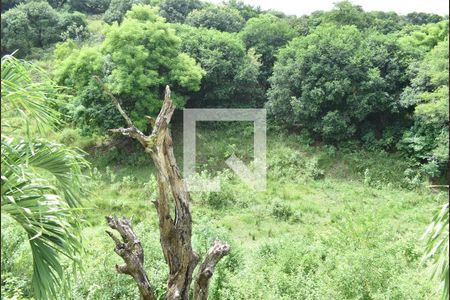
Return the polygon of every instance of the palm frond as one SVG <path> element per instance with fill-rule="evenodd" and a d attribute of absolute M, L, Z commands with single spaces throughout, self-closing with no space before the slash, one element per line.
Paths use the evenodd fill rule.
<path fill-rule="evenodd" d="M 31 172 L 34 176 L 39 173 L 41 177 L 50 177 L 54 179 L 54 183 L 57 188 L 64 193 L 64 200 L 68 203 L 70 207 L 74 207 L 80 203 L 80 198 L 84 192 L 82 188 L 83 169 L 88 169 L 89 165 L 87 161 L 83 158 L 83 152 L 78 149 L 71 149 L 61 144 L 46 141 L 41 139 L 31 140 L 32 147 L 29 147 L 30 141 L 21 140 L 16 142 L 12 139 L 3 138 L 2 144 L 8 152 L 5 156 L 5 164 L 15 166 L 20 168 L 22 172 Z"/>
<path fill-rule="evenodd" d="M 448 299 L 449 287 L 449 203 L 445 203 L 435 216 L 422 237 L 426 241 L 425 254 L 422 259 L 423 262 L 428 261 L 432 261 L 433 265 L 433 269 L 432 276 L 435 276 L 439 278 L 441 282 L 443 291 L 443 299 Z"/>
<path fill-rule="evenodd" d="M 1 209 L 3 214 L 7 214 L 19 223 L 28 234 L 33 258 L 33 288 L 36 299 L 49 299 L 49 295 L 56 297 L 60 284 L 64 278 L 63 269 L 58 258 L 60 254 L 75 261 L 82 248 L 79 235 L 79 221 L 73 208 L 79 201 L 79 197 L 82 192 L 79 187 L 82 179 L 82 167 L 87 164 L 80 154 L 61 145 L 40 140 L 33 142 L 33 153 L 31 153 L 27 141 L 2 138 L 2 147 Z M 45 173 L 39 173 L 37 169 L 43 169 Z"/>
<path fill-rule="evenodd" d="M 57 89 L 55 84 L 47 78 L 40 78 L 40 82 L 33 78 L 45 74 L 35 66 L 25 61 L 19 60 L 13 56 L 9 55 L 4 55 L 1 60 L 1 99 L 2 97 L 1 107 L 3 116 L 20 116 L 22 121 L 28 126 L 30 121 L 36 121 L 33 123 L 39 126 L 47 125 L 53 126 L 59 122 L 59 113 L 53 108 L 57 94 Z M 7 124 L 2 121 L 2 132 Z"/>
<path fill-rule="evenodd" d="M 29 238 L 33 260 L 33 271 L 32 286 L 35 300 L 57 298 L 66 278 L 60 256 L 65 256 L 77 264 L 82 247 L 79 233 L 80 223 L 76 211 L 84 191 L 81 187 L 83 179 L 83 170 L 88 164 L 81 151 L 33 137 L 30 133 L 30 127 L 53 126 L 59 122 L 59 114 L 55 109 L 58 88 L 45 75 L 42 71 L 26 61 L 19 60 L 11 56 L 3 56 L 1 62 L 1 108 L 2 112 L 1 161 L 1 213 L 10 216 L 24 229 Z M 9 135 L 17 136 L 25 130 L 26 134 L 21 138 L 10 138 Z"/>

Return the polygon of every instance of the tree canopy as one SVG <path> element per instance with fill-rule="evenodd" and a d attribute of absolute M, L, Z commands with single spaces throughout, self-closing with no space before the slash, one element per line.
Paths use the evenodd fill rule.
<path fill-rule="evenodd" d="M 77 28 L 83 30 L 86 25 L 83 16 L 78 13 L 71 14 L 65 12 L 61 13 L 52 8 L 47 2 L 34 2 L 32 1 L 13 8 L 2 14 L 1 23 L 2 40 L 1 47 L 2 54 L 11 53 L 17 50 L 16 56 L 23 57 L 30 53 L 33 47 L 44 48 L 63 39 L 63 33 L 66 32 L 72 39 Z"/>
<path fill-rule="evenodd" d="M 413 118 L 414 124 L 410 131 L 406 131 L 400 144 L 399 148 L 419 160 L 427 162 L 428 166 L 425 170 L 432 176 L 437 176 L 440 172 L 445 171 L 448 163 L 448 152 L 449 130 L 448 126 L 449 118 L 449 108 L 448 99 L 449 95 L 448 82 L 448 72 L 449 58 L 448 37 L 440 42 L 428 53 L 420 64 L 417 70 L 417 74 L 412 80 L 411 86 L 407 87 L 402 94 L 402 104 L 407 107 L 414 109 Z"/>
<path fill-rule="evenodd" d="M 76 96 L 79 102 L 76 110 L 79 118 L 85 122 L 97 124 L 101 128 L 111 128 L 112 122 L 117 124 L 117 120 L 112 120 L 109 113 L 112 108 L 98 83 L 91 76 L 98 76 L 105 84 L 110 91 L 119 98 L 141 128 L 145 129 L 146 125 L 140 116 L 155 114 L 160 107 L 162 91 L 166 83 L 176 87 L 176 92 L 172 94 L 174 102 L 177 107 L 182 107 L 187 99 L 186 92 L 198 90 L 203 72 L 193 59 L 180 51 L 180 39 L 175 35 L 175 31 L 159 16 L 155 10 L 147 6 L 136 5 L 126 15 L 125 19 L 120 25 L 114 24 L 107 30 L 104 42 L 99 46 L 75 48 L 72 42 L 65 43 L 57 48 L 56 55 L 59 60 L 59 65 L 56 72 L 59 83 L 76 88 Z"/>
<path fill-rule="evenodd" d="M 271 74 L 277 51 L 284 46 L 295 36 L 295 32 L 289 25 L 287 21 L 274 16 L 270 14 L 263 14 L 256 18 L 250 19 L 240 33 L 239 33 L 247 48 L 247 49 L 254 48 L 257 54 L 261 55 L 262 71 L 262 77 L 261 81 L 263 85 L 267 85 L 267 79 Z"/>
<path fill-rule="evenodd" d="M 243 27 L 245 22 L 243 18 L 240 14 L 238 10 L 225 6 L 210 5 L 202 9 L 198 9 L 194 10 L 187 16 L 186 21 L 187 24 L 198 27 L 214 28 L 220 31 L 229 32 L 239 32 Z"/>
<path fill-rule="evenodd" d="M 197 0 L 164 0 L 160 5 L 160 13 L 168 22 L 175 23 L 183 23 L 190 12 L 196 9 L 200 9 L 205 5 L 201 1 Z"/>
<path fill-rule="evenodd" d="M 192 94 L 190 105 L 198 107 L 251 107 L 255 105 L 262 106 L 263 91 L 258 82 L 259 70 L 260 65 L 258 56 L 252 51 L 247 52 L 243 43 L 235 34 L 204 28 L 196 28 L 189 26 L 180 26 L 178 30 L 182 43 L 181 49 L 199 62 L 202 67 L 206 72 L 201 82 L 201 87 L 199 91 Z"/>
<path fill-rule="evenodd" d="M 408 81 L 404 74 L 409 62 L 403 58 L 395 39 L 374 33 L 366 37 L 354 26 L 345 26 L 339 27 L 327 25 L 319 27 L 307 36 L 294 39 L 286 48 L 281 50 L 270 81 L 272 86 L 268 93 L 269 99 L 267 105 L 269 112 L 278 122 L 292 125 L 297 124 L 307 129 L 314 135 L 327 141 L 341 141 L 363 133 L 369 134 L 366 127 L 371 127 L 382 123 L 385 130 L 388 126 L 391 114 L 397 113 L 399 108 L 399 91 L 407 85 Z"/>

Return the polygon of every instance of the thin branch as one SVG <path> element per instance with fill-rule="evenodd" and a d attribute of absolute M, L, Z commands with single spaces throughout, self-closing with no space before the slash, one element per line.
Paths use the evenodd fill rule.
<path fill-rule="evenodd" d="M 106 86 L 98 76 L 93 76 L 93 77 L 99 84 L 112 100 L 113 103 L 116 107 L 119 112 L 125 120 L 128 126 L 133 127 L 135 127 L 134 126 L 130 118 L 129 117 L 122 108 L 118 100 Z"/>
<path fill-rule="evenodd" d="M 106 86 L 98 76 L 92 76 L 99 84 L 111 99 L 113 103 L 119 112 L 125 120 L 129 128 L 124 128 L 112 129 L 108 130 L 113 133 L 119 133 L 126 136 L 129 136 L 137 140 L 147 149 L 148 143 L 148 137 L 141 132 L 133 123 L 132 121 L 126 113 L 122 108 L 118 100 Z"/>

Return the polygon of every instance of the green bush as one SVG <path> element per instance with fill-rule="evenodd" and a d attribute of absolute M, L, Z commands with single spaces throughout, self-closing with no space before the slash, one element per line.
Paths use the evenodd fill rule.
<path fill-rule="evenodd" d="M 272 203 L 271 214 L 277 219 L 283 221 L 287 221 L 292 217 L 294 213 L 292 207 L 285 203 L 281 202 L 281 200 L 277 199 Z"/>
<path fill-rule="evenodd" d="M 314 180 L 316 180 L 324 178 L 324 170 L 322 170 L 319 166 L 319 162 L 318 158 L 314 157 L 313 157 L 306 162 L 306 175 Z"/>
<path fill-rule="evenodd" d="M 226 108 L 235 107 L 239 108 L 252 107 L 258 107 L 262 106 L 264 95 L 264 91 L 260 86 L 258 81 L 260 72 L 260 65 L 259 58 L 254 51 L 246 51 L 244 43 L 236 35 L 211 29 L 203 28 L 197 28 L 189 26 L 177 26 L 178 35 L 181 39 L 181 50 L 195 59 L 205 71 L 201 84 L 200 90 L 192 94 L 189 106 L 203 108 L 207 107 L 218 108 L 224 107 Z"/>
<path fill-rule="evenodd" d="M 46 48 L 51 45 L 68 37 L 75 38 L 84 36 L 86 24 L 82 15 L 77 13 L 72 14 L 65 12 L 61 13 L 52 8 L 46 1 L 31 1 L 24 4 L 21 4 L 3 14 L 1 20 L 1 38 L 2 36 L 1 50 L 2 54 L 11 53 L 17 50 L 16 57 L 23 57 L 31 53 L 32 47 Z"/>
<path fill-rule="evenodd" d="M 220 191 L 216 192 L 201 192 L 197 194 L 200 202 L 209 206 L 214 209 L 220 210 L 222 209 L 229 208 L 235 205 L 237 201 L 237 197 L 234 190 L 233 185 L 232 177 L 230 171 L 217 172 L 216 177 L 220 182 Z M 203 172 L 202 177 L 204 179 L 210 176 L 207 172 Z"/>

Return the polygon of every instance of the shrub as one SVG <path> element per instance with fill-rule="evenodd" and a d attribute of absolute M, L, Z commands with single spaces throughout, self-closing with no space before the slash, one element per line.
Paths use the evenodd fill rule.
<path fill-rule="evenodd" d="M 271 214 L 277 219 L 283 221 L 287 221 L 294 215 L 292 207 L 282 202 L 278 199 L 277 199 L 272 203 Z"/>
<path fill-rule="evenodd" d="M 306 162 L 306 175 L 314 180 L 322 179 L 324 176 L 324 170 L 322 170 L 319 166 L 319 162 L 317 158 L 315 157 L 313 157 Z"/>

